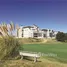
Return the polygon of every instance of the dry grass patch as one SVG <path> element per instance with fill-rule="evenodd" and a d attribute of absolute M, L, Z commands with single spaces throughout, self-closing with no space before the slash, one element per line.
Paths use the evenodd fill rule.
<path fill-rule="evenodd" d="M 67 64 L 59 63 L 59 62 L 53 62 L 46 59 L 38 59 L 40 60 L 39 62 L 34 63 L 33 61 L 29 61 L 29 60 L 7 60 L 4 64 L 0 66 L 0 67 L 67 67 Z M 42 61 L 40 62 L 40 61 Z"/>

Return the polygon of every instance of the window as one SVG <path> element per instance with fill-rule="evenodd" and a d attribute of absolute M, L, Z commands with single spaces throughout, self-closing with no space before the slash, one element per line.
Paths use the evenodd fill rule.
<path fill-rule="evenodd" d="M 23 38 L 23 34 L 22 32 L 22 36 Z"/>
<path fill-rule="evenodd" d="M 42 33 L 38 33 L 38 36 L 41 37 L 42 35 Z"/>
<path fill-rule="evenodd" d="M 50 37 L 53 37 L 53 33 L 50 33 Z"/>
<path fill-rule="evenodd" d="M 46 37 L 46 34 L 44 34 L 43 37 Z"/>
<path fill-rule="evenodd" d="M 38 33 L 34 33 L 34 37 L 38 37 Z"/>

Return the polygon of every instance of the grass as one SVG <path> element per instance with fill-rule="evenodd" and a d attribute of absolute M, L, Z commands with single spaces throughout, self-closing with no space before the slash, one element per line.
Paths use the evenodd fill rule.
<path fill-rule="evenodd" d="M 62 62 L 67 63 L 67 43 L 60 43 L 56 42 L 58 43 L 50 43 L 36 44 L 24 44 L 23 47 L 22 45 L 20 49 L 22 50 L 22 47 L 24 51 L 29 51 L 36 52 L 40 52 L 46 54 L 50 54 L 51 53 L 55 55 L 58 55 L 56 56 L 42 56 L 50 60 L 53 60 L 54 58 L 54 60 Z"/>
<path fill-rule="evenodd" d="M 25 60 L 26 59 L 22 60 L 18 59 L 20 60 L 6 60 L 5 62 L 3 61 L 4 62 L 0 64 L 0 67 L 67 67 L 67 64 L 65 64 L 57 62 L 53 62 L 46 59 L 41 59 L 43 58 L 39 59 L 41 62 L 38 62 L 34 63 L 33 61 Z"/>
<path fill-rule="evenodd" d="M 20 57 L 18 60 L 18 58 L 15 60 L 16 59 L 8 60 L 4 61 L 6 60 L 0 61 L 0 67 L 67 67 L 67 43 L 64 43 L 58 42 L 54 40 L 48 39 L 50 40 L 44 40 L 42 41 L 41 39 L 41 41 L 33 39 L 29 40 L 31 39 L 21 39 L 23 40 L 19 39 L 22 41 L 23 45 L 20 46 L 20 50 L 24 51 L 22 50 L 26 51 L 39 52 L 47 54 L 50 53 L 56 54 L 58 55 L 53 57 L 49 56 L 44 56 L 38 59 L 39 62 L 34 63 L 32 60 L 25 60 L 27 59 L 20 60 Z M 63 62 L 65 63 L 60 63 Z"/>
<path fill-rule="evenodd" d="M 42 43 L 43 39 L 31 38 L 18 38 L 19 42 L 23 43 L 24 44 L 31 44 L 36 43 L 34 44 L 38 43 Z"/>

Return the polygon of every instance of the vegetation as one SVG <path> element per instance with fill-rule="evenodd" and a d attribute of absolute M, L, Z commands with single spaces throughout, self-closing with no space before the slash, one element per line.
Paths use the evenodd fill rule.
<path fill-rule="evenodd" d="M 63 43 L 57 42 L 58 43 L 54 42 L 56 43 L 52 43 L 38 44 L 24 44 L 23 47 L 24 49 L 22 50 L 26 51 L 39 52 L 47 54 L 53 53 L 51 54 L 56 54 L 58 56 L 45 56 L 45 58 L 53 60 L 51 59 L 55 59 L 56 61 L 65 62 L 67 63 L 67 43 Z M 22 45 L 20 49 L 21 51 L 22 49 Z M 60 48 L 60 46 L 61 46 L 61 47 Z"/>
<path fill-rule="evenodd" d="M 0 61 L 1 59 L 0 63 L 0 67 L 67 67 L 67 64 L 64 64 L 67 63 L 67 43 L 65 43 L 62 41 L 64 41 L 67 40 L 67 34 L 65 33 L 59 32 L 57 35 L 56 39 L 58 40 L 57 42 L 55 39 L 44 39 L 30 38 L 23 38 L 17 39 L 13 37 L 13 31 L 16 29 L 17 29 L 17 35 L 18 33 L 19 28 L 18 25 L 15 27 L 15 26 L 12 22 L 8 25 L 5 23 L 1 24 L 0 26 L 0 30 L 4 32 L 2 33 L 5 33 L 5 37 L 3 34 L 2 37 L 0 39 Z M 45 54 L 49 54 L 52 53 L 57 55 L 55 56 L 45 56 L 41 57 L 37 63 L 32 62 L 27 60 L 22 60 L 24 61 L 20 60 L 20 57 L 18 58 L 19 55 L 17 54 L 19 54 L 18 51 L 20 45 L 20 50 L 29 51 L 36 52 L 40 52 Z M 23 46 L 21 45 L 20 44 L 20 43 L 25 44 Z M 59 63 L 61 62 L 65 62 L 66 63 Z M 63 42 L 59 42 L 58 42 L 59 41 L 61 41 Z M 14 59 L 17 58 L 16 60 Z M 6 63 L 5 61 L 6 58 Z M 60 62 L 58 62 L 59 60 Z M 10 59 L 12 60 L 9 60 Z"/>
<path fill-rule="evenodd" d="M 0 67 L 67 67 L 67 64 L 65 64 L 57 62 L 53 62 L 46 59 L 40 58 L 42 59 L 38 59 L 39 61 L 35 63 L 33 61 L 25 60 L 26 59 L 22 60 L 6 60 L 6 62 L 0 64 Z"/>
<path fill-rule="evenodd" d="M 18 40 L 10 36 L 9 37 L 5 37 L 0 39 L 0 60 L 7 59 L 10 57 L 12 57 L 17 56 L 18 52 L 19 45 L 20 45 L 18 41 L 16 41 Z"/>
<path fill-rule="evenodd" d="M 56 36 L 57 41 L 60 41 L 64 42 L 65 40 L 65 33 L 61 32 L 58 32 Z"/>
<path fill-rule="evenodd" d="M 39 43 L 41 43 L 45 40 L 43 39 L 32 38 L 18 38 L 18 41 L 23 44 L 31 44 L 36 43 L 34 44 Z"/>
<path fill-rule="evenodd" d="M 20 50 L 24 50 L 24 51 L 41 52 L 42 53 L 48 54 L 49 53 L 57 54 L 57 56 L 51 57 L 51 56 L 44 56 L 39 59 L 39 58 L 37 63 L 35 63 L 33 61 L 32 62 L 30 60 L 26 60 L 24 59 L 24 60 L 20 60 L 20 58 L 16 60 L 13 59 L 13 60 L 6 60 L 6 62 L 5 61 L 3 61 L 0 63 L 0 67 L 67 67 L 67 64 L 64 64 L 67 63 L 67 43 L 64 43 L 64 42 L 58 42 L 55 39 L 47 39 L 47 41 L 45 43 L 44 40 L 46 40 L 46 39 L 41 40 L 41 39 L 40 40 L 35 38 L 28 38 L 28 39 L 23 38 L 23 39 L 16 39 L 14 38 L 12 39 L 12 37 L 8 38 L 8 40 L 6 42 L 8 41 L 8 42 L 13 42 L 13 44 L 14 44 L 15 48 L 17 48 L 18 51 L 18 47 L 19 47 L 18 42 L 16 42 L 16 44 L 14 44 L 15 43 L 15 41 L 19 40 L 21 42 L 22 41 L 22 44 L 24 43 L 24 45 L 20 45 Z M 12 57 L 16 55 L 17 56 L 15 53 L 14 50 L 11 51 L 11 50 L 8 49 L 8 50 L 6 49 L 7 53 L 9 54 L 4 57 L 5 60 L 5 57 L 11 56 Z M 11 49 L 11 46 L 13 46 L 12 43 L 10 45 L 11 45 L 10 47 L 8 45 L 10 44 L 7 45 L 9 49 L 10 48 Z M 65 62 L 65 63 L 60 63 L 60 62 Z M 15 45 L 18 45 L 18 47 L 15 46 Z M 11 53 L 8 53 L 9 50 Z M 5 55 L 6 53 L 2 55 Z M 12 40 L 10 40 L 11 38 Z M 13 39 L 15 39 L 15 40 L 13 40 Z M 28 42 L 26 43 L 26 42 Z M 27 43 L 29 43 L 27 44 Z M 35 44 L 35 43 L 37 43 Z M 40 43 L 38 44 L 38 43 Z M 60 46 L 62 46 L 60 47 Z M 6 39 L 7 39 L 7 38 Z M 0 39 L 1 40 L 1 39 Z M 0 41 L 1 42 L 1 41 Z M 14 42 L 13 41 L 14 41 Z M 33 42 L 33 43 L 32 43 Z M 32 44 L 31 44 L 32 43 Z M 34 43 L 34 44 L 33 44 Z M 5 44 L 6 45 L 6 44 Z M 59 62 L 60 61 L 60 62 Z"/>
<path fill-rule="evenodd" d="M 67 39 L 67 33 L 59 32 L 58 32 L 56 36 L 57 41 L 65 42 Z"/>
<path fill-rule="evenodd" d="M 51 53 L 56 54 L 58 55 L 53 57 L 49 56 L 45 56 L 38 59 L 38 62 L 35 63 L 31 60 L 24 60 L 26 59 L 22 60 L 19 59 L 15 60 L 6 60 L 6 62 L 2 61 L 3 63 L 0 64 L 1 67 L 67 67 L 67 43 L 61 42 L 57 42 L 54 38 L 53 40 L 49 39 L 46 43 L 36 44 L 27 44 L 21 45 L 21 50 L 28 51 L 36 52 L 47 53 L 45 54 Z M 24 42 L 25 42 L 25 41 L 24 40 Z M 61 47 L 60 48 L 60 46 L 61 46 Z M 61 62 L 61 63 L 60 64 L 60 62 Z M 63 63 L 62 64 L 62 62 L 63 62 Z"/>
<path fill-rule="evenodd" d="M 8 26 L 6 23 L 2 23 L 0 26 L 1 33 L 3 34 L 0 39 L 0 60 L 8 59 L 10 57 L 17 56 L 18 52 L 18 47 L 19 49 L 20 44 L 17 39 L 13 37 L 13 33 L 12 33 L 15 29 L 15 25 L 11 22 Z"/>

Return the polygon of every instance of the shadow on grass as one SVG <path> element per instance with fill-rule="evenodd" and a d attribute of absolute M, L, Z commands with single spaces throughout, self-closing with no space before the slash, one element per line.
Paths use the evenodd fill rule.
<path fill-rule="evenodd" d="M 23 59 L 31 61 L 34 61 L 34 58 L 29 57 L 25 56 L 24 55 Z M 37 62 L 41 62 L 40 59 L 39 61 L 37 57 Z"/>

